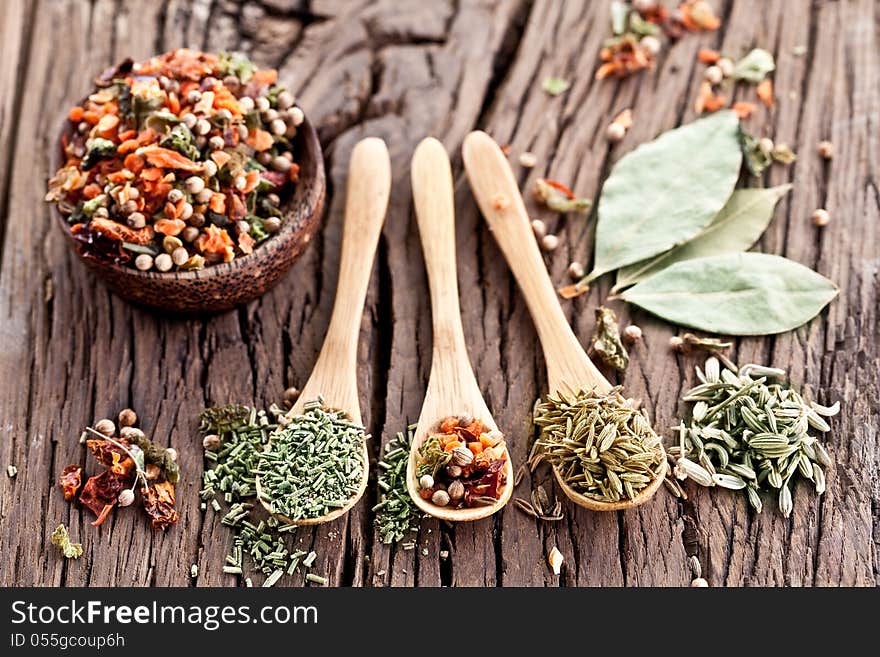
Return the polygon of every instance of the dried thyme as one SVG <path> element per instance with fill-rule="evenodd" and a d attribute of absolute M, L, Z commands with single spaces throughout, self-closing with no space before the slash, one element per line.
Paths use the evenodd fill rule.
<path fill-rule="evenodd" d="M 232 528 L 234 532 L 233 547 L 222 570 L 228 574 L 242 575 L 246 559 L 250 560 L 254 567 L 266 576 L 263 587 L 272 586 L 284 575 L 291 575 L 311 566 L 314 558 L 305 564 L 306 551 L 288 550 L 283 535 L 297 529 L 292 525 L 282 525 L 273 517 L 257 518 L 263 509 L 255 503 L 256 489 L 256 470 L 262 450 L 268 445 L 270 436 L 278 426 L 265 411 L 236 405 L 204 410 L 200 417 L 202 431 L 213 438 L 206 442 L 205 459 L 208 466 L 203 475 L 203 488 L 200 494 L 203 500 L 208 501 L 215 513 L 222 514 L 221 523 Z M 274 406 L 269 410 L 273 417 L 283 412 Z M 225 512 L 219 498 L 227 504 Z M 251 586 L 250 578 L 246 578 L 246 585 Z"/>
<path fill-rule="evenodd" d="M 378 462 L 379 472 L 378 484 L 379 490 L 379 501 L 372 509 L 376 512 L 375 525 L 382 543 L 388 544 L 402 540 L 410 532 L 417 531 L 421 514 L 408 494 L 406 482 L 406 474 L 410 448 L 417 425 L 413 424 L 408 427 L 406 432 L 399 432 L 385 445 L 383 458 Z"/>
<path fill-rule="evenodd" d="M 605 395 L 592 391 L 580 391 L 573 400 L 558 394 L 548 396 L 536 405 L 534 422 L 540 429 L 540 436 L 536 444 L 537 456 L 554 466 L 562 480 L 577 492 L 589 498 L 603 502 L 615 502 L 624 499 L 633 499 L 657 477 L 663 466 L 660 440 L 644 414 L 628 405 L 618 386 Z"/>
<path fill-rule="evenodd" d="M 709 357 L 704 370 L 696 369 L 701 383 L 686 393 L 683 400 L 694 404 L 689 426 L 681 422 L 678 433 L 679 445 L 668 450 L 679 479 L 689 478 L 704 486 L 717 486 L 744 491 L 751 506 L 759 512 L 764 508 L 760 492 L 767 491 L 777 495 L 780 511 L 787 518 L 793 510 L 792 485 L 797 478 L 810 479 L 818 495 L 825 491 L 825 469 L 831 465 L 830 457 L 820 442 L 808 432 L 811 428 L 824 434 L 831 429 L 824 418 L 836 415 L 840 408 L 839 402 L 828 408 L 807 400 L 789 386 L 778 383 L 768 383 L 768 379 L 783 379 L 785 370 L 754 365 L 745 365 L 738 369 L 721 368 L 717 358 Z"/>
<path fill-rule="evenodd" d="M 325 409 L 323 400 L 319 398 L 305 403 L 303 415 L 288 416 L 286 425 L 278 428 L 271 437 L 271 445 L 259 454 L 258 468 L 254 471 L 261 476 L 262 500 L 273 512 L 294 521 L 320 517 L 346 505 L 359 491 L 364 472 L 363 443 L 369 437 L 362 426 L 348 419 L 344 411 Z"/>

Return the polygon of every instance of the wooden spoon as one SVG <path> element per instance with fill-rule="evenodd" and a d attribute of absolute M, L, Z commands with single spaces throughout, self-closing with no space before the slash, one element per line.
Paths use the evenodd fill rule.
<path fill-rule="evenodd" d="M 546 361 L 549 391 L 570 397 L 582 390 L 594 390 L 606 394 L 612 387 L 595 366 L 581 347 L 564 314 L 542 258 L 515 177 L 507 159 L 493 139 L 483 131 L 474 131 L 463 142 L 463 161 L 473 194 L 524 296 L 537 330 Z M 659 475 L 632 500 L 613 502 L 599 502 L 580 494 L 566 484 L 555 467 L 553 472 L 563 492 L 574 502 L 589 509 L 604 511 L 627 509 L 646 502 L 662 484 L 666 471 L 666 458 L 664 452 Z"/>
<path fill-rule="evenodd" d="M 432 309 L 433 339 L 432 365 L 427 390 L 410 453 L 407 474 L 407 488 L 412 499 L 421 510 L 435 517 L 450 521 L 470 521 L 489 516 L 504 506 L 510 498 L 513 490 L 513 473 L 509 452 L 505 463 L 506 483 L 500 498 L 492 505 L 459 509 L 438 506 L 419 497 L 416 472 L 418 449 L 429 434 L 435 431 L 442 420 L 450 416 L 468 415 L 480 420 L 490 430 L 498 429 L 484 401 L 469 361 L 460 315 L 455 248 L 453 185 L 449 159 L 443 145 L 434 138 L 425 138 L 418 146 L 413 157 L 411 175 L 414 201 L 429 282 Z"/>
<path fill-rule="evenodd" d="M 390 158 L 385 144 L 380 138 L 366 138 L 357 143 L 352 152 L 349 168 L 339 277 L 335 302 L 323 345 L 313 371 L 288 416 L 302 414 L 305 403 L 322 396 L 328 408 L 345 411 L 352 421 L 362 424 L 357 385 L 357 348 L 364 305 L 376 249 L 387 209 L 391 184 Z M 278 519 L 289 524 L 314 525 L 334 520 L 351 509 L 365 492 L 369 475 L 368 449 L 364 444 L 362 456 L 364 465 L 362 478 L 357 492 L 345 505 L 321 517 L 295 520 L 276 514 Z M 261 490 L 257 477 L 258 496 Z"/>

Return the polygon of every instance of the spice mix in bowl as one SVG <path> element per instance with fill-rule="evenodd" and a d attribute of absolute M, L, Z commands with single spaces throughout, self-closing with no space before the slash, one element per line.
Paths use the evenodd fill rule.
<path fill-rule="evenodd" d="M 56 172 L 49 181 L 46 200 L 55 203 L 63 229 L 80 257 L 120 295 L 145 305 L 186 312 L 226 309 L 260 295 L 280 277 L 309 240 L 320 219 L 324 193 L 323 163 L 317 137 L 291 93 L 278 84 L 276 70 L 258 69 L 242 54 L 210 54 L 181 48 L 136 64 L 130 58 L 98 76 L 93 93 L 70 110 L 60 137 Z"/>

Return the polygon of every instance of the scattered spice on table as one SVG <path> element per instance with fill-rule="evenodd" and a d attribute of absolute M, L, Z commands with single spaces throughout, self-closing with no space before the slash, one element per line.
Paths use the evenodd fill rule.
<path fill-rule="evenodd" d="M 811 433 L 811 429 L 823 434 L 831 430 L 826 418 L 839 414 L 840 402 L 828 407 L 809 401 L 787 384 L 769 382 L 785 380 L 785 370 L 751 364 L 736 368 L 722 368 L 716 357 L 709 357 L 703 369 L 695 369 L 700 383 L 685 394 L 682 400 L 693 404 L 689 424 L 679 423 L 678 444 L 668 451 L 675 475 L 679 480 L 690 479 L 703 486 L 715 486 L 744 491 L 751 506 L 759 513 L 763 507 L 761 492 L 769 492 L 777 497 L 779 508 L 784 517 L 789 517 L 793 509 L 792 493 L 796 479 L 807 479 L 820 496 L 826 489 L 825 469 L 831 466 L 831 459 L 821 441 Z"/>
<path fill-rule="evenodd" d="M 257 69 L 245 56 L 235 53 L 211 54 L 180 48 L 138 63 L 128 59 L 97 77 L 94 92 L 68 113 L 70 133 L 62 139 L 65 162 L 50 181 L 46 200 L 56 203 L 71 227 L 83 256 L 103 262 L 122 264 L 145 271 L 194 270 L 247 255 L 283 226 L 284 214 L 281 207 L 298 178 L 299 167 L 294 160 L 293 138 L 305 117 L 291 94 L 278 84 L 275 69 Z"/>
<path fill-rule="evenodd" d="M 166 530 L 178 521 L 178 513 L 175 507 L 175 485 L 180 477 L 176 450 L 158 445 L 147 438 L 141 429 L 135 427 L 137 416 L 131 409 L 125 409 L 119 416 L 124 420 L 118 432 L 113 421 L 105 418 L 86 428 L 80 441 L 104 468 L 99 474 L 90 477 L 82 485 L 83 469 L 79 464 L 71 464 L 64 467 L 59 477 L 59 482 L 65 501 L 78 502 L 93 512 L 96 518 L 91 524 L 98 527 L 105 521 L 116 506 L 124 507 L 133 504 L 136 490 L 139 486 L 144 509 L 154 529 Z"/>
<path fill-rule="evenodd" d="M 543 89 L 549 96 L 556 96 L 562 94 L 570 88 L 570 82 L 559 77 L 551 76 L 552 77 L 545 78 L 542 84 Z"/>
<path fill-rule="evenodd" d="M 513 501 L 514 506 L 525 514 L 537 519 L 545 521 L 558 521 L 563 519 L 562 508 L 561 502 L 554 496 L 552 502 L 546 490 L 542 485 L 539 485 L 532 490 L 529 501 L 523 498 L 515 498 Z"/>
<path fill-rule="evenodd" d="M 719 29 L 721 23 L 709 3 L 704 0 L 686 0 L 670 13 L 659 0 L 635 0 L 631 3 L 615 0 L 610 5 L 612 37 L 604 42 L 599 54 L 601 63 L 595 74 L 596 79 L 612 78 L 623 78 L 643 70 L 654 70 L 656 57 L 664 47 L 661 38 L 664 34 L 669 40 L 677 40 L 687 32 L 710 31 Z"/>
<path fill-rule="evenodd" d="M 231 528 L 234 533 L 233 547 L 222 568 L 224 573 L 243 577 L 246 559 L 250 560 L 254 568 L 265 574 L 264 587 L 274 586 L 284 575 L 290 575 L 311 568 L 317 557 L 317 553 L 288 549 L 284 537 L 296 529 L 296 525 L 283 525 L 273 516 L 266 516 L 262 506 L 256 503 L 256 476 L 260 455 L 270 442 L 270 437 L 280 426 L 274 419 L 283 416 L 284 411 L 273 405 L 268 412 L 236 404 L 226 406 L 207 409 L 200 414 L 200 429 L 205 435 L 204 439 L 206 468 L 203 474 L 203 487 L 200 493 L 206 512 L 208 500 L 214 513 L 221 514 L 222 524 Z M 250 578 L 245 578 L 246 587 L 252 585 Z"/>
<path fill-rule="evenodd" d="M 507 483 L 506 467 L 508 458 L 504 435 L 499 431 L 489 429 L 480 419 L 467 416 L 450 416 L 441 421 L 436 431 L 429 433 L 418 450 L 417 472 L 419 496 L 437 506 L 458 509 L 494 505 L 501 496 Z"/>
<path fill-rule="evenodd" d="M 560 478 L 579 494 L 601 502 L 615 502 L 625 499 L 631 500 L 660 475 L 664 467 L 661 441 L 652 428 L 644 412 L 636 410 L 622 395 L 619 386 L 605 395 L 592 390 L 579 392 L 571 399 L 560 393 L 549 395 L 536 404 L 533 421 L 541 433 L 535 444 L 532 466 L 543 460 L 554 466 Z"/>
<path fill-rule="evenodd" d="M 565 185 L 554 180 L 539 178 L 535 183 L 534 198 L 554 212 L 563 213 L 588 211 L 592 204 L 591 199 L 587 198 L 577 197 L 572 190 Z"/>
<path fill-rule="evenodd" d="M 76 543 L 71 541 L 68 531 L 62 523 L 52 532 L 51 539 L 52 544 L 58 547 L 64 557 L 68 559 L 77 559 L 83 555 L 83 548 L 81 543 Z"/>
<path fill-rule="evenodd" d="M 18 468 L 14 465 L 13 464 L 9 464 L 6 471 L 9 478 L 13 479 L 17 476 L 18 472 Z"/>
<path fill-rule="evenodd" d="M 701 49 L 698 54 L 698 60 L 708 65 L 703 74 L 703 79 L 694 105 L 695 113 L 715 112 L 728 106 L 737 82 L 742 82 L 754 85 L 757 97 L 767 108 L 772 108 L 775 103 L 772 80 L 767 77 L 775 68 L 775 62 L 772 54 L 763 49 L 755 48 L 737 61 L 730 57 L 724 56 L 713 50 Z M 756 109 L 756 104 L 743 100 L 731 104 L 731 108 L 736 112 L 740 119 L 747 119 Z"/>
<path fill-rule="evenodd" d="M 598 356 L 605 365 L 624 373 L 629 363 L 629 355 L 621 339 L 616 313 L 609 308 L 600 305 L 595 311 L 596 322 L 591 340 L 591 351 Z"/>
<path fill-rule="evenodd" d="M 564 561 L 564 558 L 561 552 L 555 545 L 551 550 L 548 556 L 548 562 L 552 570 L 555 575 L 560 575 L 562 565 Z"/>
<path fill-rule="evenodd" d="M 372 509 L 376 514 L 374 523 L 381 541 L 386 544 L 398 542 L 418 529 L 418 524 L 422 514 L 409 495 L 406 483 L 406 474 L 411 445 L 417 425 L 413 424 L 408 427 L 406 432 L 399 432 L 385 444 L 383 458 L 378 462 L 379 474 L 377 483 L 379 490 L 378 502 Z"/>
<path fill-rule="evenodd" d="M 345 506 L 359 492 L 365 468 L 363 449 L 364 441 L 370 438 L 363 426 L 351 420 L 344 411 L 326 408 L 321 397 L 306 402 L 302 414 L 287 416 L 283 424 L 272 434 L 270 446 L 260 453 L 255 473 L 260 475 L 262 501 L 270 507 L 272 513 L 283 516 L 291 521 L 320 517 Z"/>

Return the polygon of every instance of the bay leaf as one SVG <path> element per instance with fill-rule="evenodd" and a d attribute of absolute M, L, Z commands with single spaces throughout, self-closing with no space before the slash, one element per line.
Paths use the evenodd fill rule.
<path fill-rule="evenodd" d="M 736 189 L 725 205 L 708 226 L 691 240 L 649 260 L 627 266 L 618 271 L 615 291 L 625 288 L 656 273 L 677 262 L 707 256 L 748 250 L 761 236 L 771 221 L 776 204 L 791 188 L 790 184 L 770 188 Z"/>
<path fill-rule="evenodd" d="M 739 122 L 735 113 L 727 109 L 667 132 L 627 154 L 616 163 L 602 189 L 598 207 L 594 268 L 581 283 L 587 283 L 606 272 L 653 257 L 689 240 L 702 230 L 722 208 L 732 192 L 740 171 L 742 156 L 739 140 Z"/>
<path fill-rule="evenodd" d="M 840 291 L 831 281 L 809 268 L 780 256 L 750 252 L 698 258 L 676 263 L 622 293 L 619 297 L 672 323 L 709 332 L 731 335 L 769 335 L 793 329 L 814 318 Z"/>

